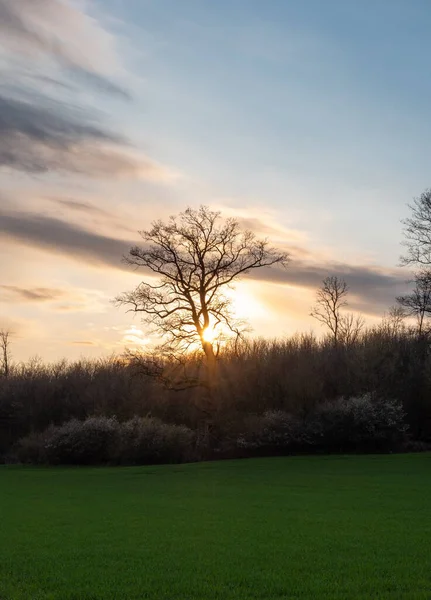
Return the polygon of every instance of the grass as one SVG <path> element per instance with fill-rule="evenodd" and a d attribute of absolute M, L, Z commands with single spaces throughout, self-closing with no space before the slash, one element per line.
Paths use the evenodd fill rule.
<path fill-rule="evenodd" d="M 414 455 L 274 458 L 171 466 L 105 469 L 43 469 L 0 467 L 0 598 L 4 600 L 133 600 L 142 599 L 186 600 L 316 599 L 338 600 L 374 599 L 431 599 L 431 454 Z"/>

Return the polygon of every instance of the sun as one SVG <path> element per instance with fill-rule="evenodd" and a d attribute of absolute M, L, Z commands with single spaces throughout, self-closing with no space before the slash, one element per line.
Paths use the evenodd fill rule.
<path fill-rule="evenodd" d="M 215 339 L 216 335 L 216 333 L 213 327 L 209 326 L 204 330 L 203 334 L 202 339 L 206 342 L 212 343 Z"/>

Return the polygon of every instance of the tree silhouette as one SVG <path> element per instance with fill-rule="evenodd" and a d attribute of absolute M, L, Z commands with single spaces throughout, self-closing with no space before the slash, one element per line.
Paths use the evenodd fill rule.
<path fill-rule="evenodd" d="M 397 301 L 404 310 L 406 315 L 416 317 L 417 322 L 418 334 L 422 335 L 427 332 L 425 326 L 427 317 L 431 316 L 431 271 L 427 269 L 423 269 L 416 273 L 413 280 L 415 285 L 411 293 L 397 297 Z"/>
<path fill-rule="evenodd" d="M 11 350 L 10 352 L 11 338 L 12 333 L 8 330 L 2 328 L 0 331 L 0 355 L 2 366 L 3 376 L 8 377 L 10 372 Z"/>
<path fill-rule="evenodd" d="M 337 276 L 331 276 L 324 279 L 321 287 L 316 294 L 316 303 L 312 309 L 310 315 L 328 328 L 334 344 L 336 346 L 341 342 L 345 344 L 354 343 L 358 338 L 364 326 L 364 319 L 359 315 L 354 315 L 350 313 L 343 313 L 342 309 L 348 305 L 346 299 L 349 289 L 345 281 Z"/>
<path fill-rule="evenodd" d="M 212 211 L 205 205 L 196 210 L 189 208 L 166 222 L 154 221 L 150 230 L 139 232 L 146 245 L 132 247 L 125 260 L 127 264 L 144 269 L 157 276 L 157 282 L 144 281 L 133 291 L 124 293 L 117 298 L 117 302 L 135 312 L 142 313 L 144 322 L 150 326 L 153 332 L 161 334 L 163 341 L 158 350 L 176 356 L 199 347 L 204 354 L 208 365 L 214 365 L 221 340 L 226 337 L 240 338 L 244 325 L 233 314 L 231 300 L 225 293 L 238 279 L 253 270 L 278 264 L 286 266 L 288 262 L 288 255 L 271 247 L 266 239 L 260 241 L 250 230 L 242 230 L 238 221 L 233 218 L 223 220 L 220 213 Z"/>
<path fill-rule="evenodd" d="M 402 264 L 407 265 L 412 265 L 431 266 L 431 189 L 426 189 L 419 198 L 414 198 L 413 203 L 408 206 L 412 212 L 412 216 L 404 220 L 403 219 L 405 240 L 403 244 L 407 249 L 407 253 L 401 257 Z"/>

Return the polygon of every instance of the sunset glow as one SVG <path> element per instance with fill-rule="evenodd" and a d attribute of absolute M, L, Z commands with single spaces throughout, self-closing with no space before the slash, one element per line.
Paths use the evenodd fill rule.
<path fill-rule="evenodd" d="M 45 359 L 93 357 L 160 342 L 139 317 L 113 306 L 112 299 L 150 276 L 149 272 L 129 268 L 121 262 L 131 246 L 140 242 L 138 231 L 148 229 L 152 222 L 203 204 L 222 212 L 292 256 L 288 269 L 267 269 L 247 275 L 229 294 L 235 317 L 249 322 L 253 335 L 270 337 L 321 328 L 309 317 L 315 291 L 326 276 L 342 275 L 351 289 L 351 309 L 361 311 L 368 323 L 376 322 L 408 287 L 409 273 L 398 266 L 401 250 L 400 220 L 408 215 L 407 203 L 430 184 L 426 144 L 429 122 L 427 64 L 431 13 L 424 2 L 413 8 L 406 1 L 394 12 L 390 0 L 384 0 L 370 13 L 357 3 L 311 1 L 312 11 L 301 0 L 260 2 L 239 0 L 234 11 L 231 2 L 180 2 L 152 0 L 145 2 L 47 0 L 42 3 L 0 1 L 7 18 L 0 18 L 1 77 L 0 114 L 6 128 L 0 144 L 2 195 L 0 202 L 0 327 L 14 331 L 13 354 L 17 361 L 38 355 Z M 385 52 L 399 35 L 397 22 L 420 23 L 422 28 L 405 27 L 401 47 Z M 213 341 L 215 333 L 208 329 L 204 338 Z"/>
<path fill-rule="evenodd" d="M 213 327 L 209 326 L 204 330 L 203 335 L 203 341 L 208 342 L 212 343 L 215 339 L 217 337 L 217 333 Z"/>
<path fill-rule="evenodd" d="M 225 600 L 260 598 L 424 598 L 431 588 L 428 529 L 430 481 L 425 481 L 431 450 L 431 237 L 430 112 L 431 0 L 0 0 L 0 511 L 2 515 L 0 600 L 130 599 L 135 598 Z"/>

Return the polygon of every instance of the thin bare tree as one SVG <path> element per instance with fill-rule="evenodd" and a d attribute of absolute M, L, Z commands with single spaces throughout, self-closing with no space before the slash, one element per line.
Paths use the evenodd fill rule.
<path fill-rule="evenodd" d="M 403 308 L 405 315 L 415 317 L 417 322 L 417 331 L 420 336 L 430 331 L 426 319 L 431 315 L 431 270 L 427 269 L 423 269 L 415 273 L 413 283 L 415 284 L 411 293 L 397 297 L 398 304 Z"/>
<path fill-rule="evenodd" d="M 189 208 L 166 222 L 159 220 L 153 223 L 150 230 L 139 232 L 146 245 L 132 247 L 125 259 L 126 263 L 137 268 L 144 268 L 149 275 L 154 274 L 158 279 L 144 281 L 133 291 L 121 294 L 116 300 L 118 304 L 127 306 L 130 310 L 143 315 L 143 321 L 150 326 L 152 332 L 160 335 L 163 340 L 159 348 L 159 352 L 167 352 L 171 357 L 200 348 L 206 358 L 207 365 L 215 365 L 218 349 L 224 337 L 240 338 L 244 329 L 244 323 L 238 321 L 232 309 L 231 299 L 225 293 L 237 280 L 253 270 L 278 264 L 284 266 L 288 265 L 288 254 L 271 247 L 266 239 L 260 241 L 250 230 L 242 230 L 238 221 L 233 218 L 223 220 L 221 214 L 202 205 L 198 210 Z"/>
<path fill-rule="evenodd" d="M 384 314 L 381 323 L 376 327 L 379 331 L 391 337 L 395 337 L 400 335 L 406 332 L 406 327 L 405 320 L 408 316 L 405 309 L 399 305 L 394 305 L 389 308 L 388 312 Z"/>
<path fill-rule="evenodd" d="M 311 311 L 310 315 L 328 328 L 334 344 L 336 346 L 340 343 L 348 344 L 353 343 L 357 340 L 364 326 L 364 319 L 359 315 L 355 315 L 351 313 L 344 313 L 343 310 L 347 305 L 347 297 L 349 289 L 344 279 L 335 276 L 331 276 L 324 279 L 321 287 L 316 294 L 316 302 Z"/>
<path fill-rule="evenodd" d="M 324 279 L 321 287 L 316 294 L 316 302 L 311 311 L 310 315 L 328 328 L 333 339 L 335 345 L 337 345 L 340 337 L 342 316 L 341 311 L 347 304 L 346 297 L 348 293 L 348 287 L 345 281 L 335 276 L 331 276 Z"/>
<path fill-rule="evenodd" d="M 339 339 L 346 345 L 353 344 L 358 340 L 360 335 L 363 330 L 365 323 L 364 318 L 360 315 L 356 315 L 352 313 L 341 314 L 340 327 L 340 334 Z"/>
<path fill-rule="evenodd" d="M 0 350 L 2 365 L 2 374 L 4 377 L 8 377 L 10 373 L 11 353 L 10 349 L 12 332 L 8 330 L 4 329 L 0 329 Z"/>

